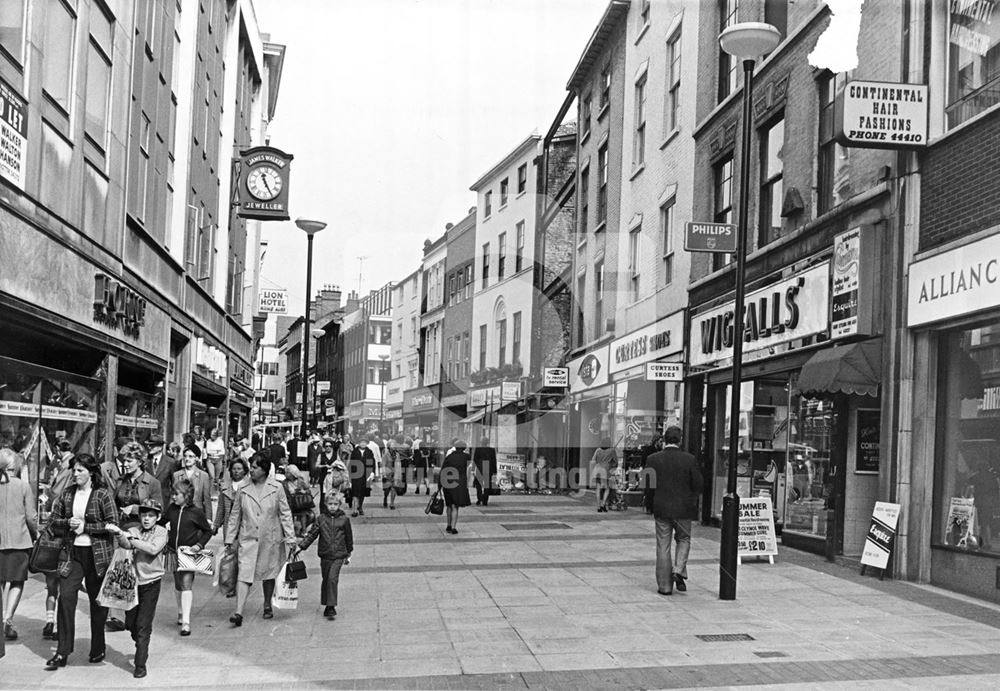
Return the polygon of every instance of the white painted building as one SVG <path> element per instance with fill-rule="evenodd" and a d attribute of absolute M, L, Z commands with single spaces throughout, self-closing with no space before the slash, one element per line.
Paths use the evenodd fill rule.
<path fill-rule="evenodd" d="M 390 378 L 386 386 L 386 420 L 393 422 L 393 429 L 398 431 L 402 424 L 403 391 L 416 387 L 419 383 L 419 350 L 421 287 L 421 270 L 417 269 L 398 283 L 393 289 L 392 326 L 393 332 L 391 344 Z"/>

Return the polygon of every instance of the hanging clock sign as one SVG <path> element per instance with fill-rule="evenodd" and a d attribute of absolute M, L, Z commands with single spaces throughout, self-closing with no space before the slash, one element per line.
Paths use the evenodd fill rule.
<path fill-rule="evenodd" d="M 240 151 L 238 182 L 234 201 L 234 205 L 238 206 L 238 215 L 244 218 L 262 220 L 289 220 L 288 198 L 290 163 L 294 156 L 272 147 L 265 146 Z"/>

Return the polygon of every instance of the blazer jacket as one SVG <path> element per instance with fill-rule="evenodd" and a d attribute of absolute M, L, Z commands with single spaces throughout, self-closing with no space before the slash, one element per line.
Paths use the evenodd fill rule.
<path fill-rule="evenodd" d="M 662 520 L 675 519 L 682 520 L 698 518 L 698 502 L 703 486 L 703 479 L 694 456 L 675 446 L 668 447 L 649 456 L 647 460 L 647 469 L 651 475 L 649 479 L 651 486 L 646 488 L 646 506 L 651 508 L 655 517 Z"/>
<path fill-rule="evenodd" d="M 108 523 L 117 524 L 118 520 L 116 507 L 111 493 L 106 488 L 93 488 L 86 507 L 83 532 L 91 537 L 96 573 L 102 578 L 111 561 L 115 548 L 113 535 L 105 529 Z M 54 505 L 51 516 L 50 527 L 54 533 L 69 538 L 75 537 L 76 533 L 69 527 L 69 520 L 73 515 L 73 503 L 78 487 L 74 485 L 62 493 Z"/>

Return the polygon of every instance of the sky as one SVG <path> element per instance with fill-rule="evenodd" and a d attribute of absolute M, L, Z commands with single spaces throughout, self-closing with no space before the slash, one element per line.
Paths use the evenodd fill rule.
<path fill-rule="evenodd" d="M 324 284 L 339 285 L 346 292 L 361 289 L 361 294 L 405 277 L 419 267 L 424 239 L 440 238 L 446 223 L 457 223 L 477 201 L 468 187 L 531 133 L 545 134 L 566 97 L 566 85 L 609 0 L 253 0 L 260 30 L 287 47 L 275 116 L 270 126 L 271 145 L 294 155 L 290 180 L 290 216 L 324 220 L 329 226 L 314 238 L 313 295 Z M 263 239 L 268 242 L 260 285 L 289 289 L 289 314 L 302 314 L 305 292 L 306 236 L 291 222 L 264 222 Z M 808 59 L 815 65 L 828 65 L 837 72 L 855 66 L 857 21 L 862 0 L 829 0 L 830 9 L 839 14 Z M 854 40 L 845 40 L 838 30 L 854 34 Z"/>
<path fill-rule="evenodd" d="M 290 177 L 290 216 L 320 219 L 329 224 L 314 240 L 313 295 L 322 284 L 339 285 L 345 292 L 359 289 L 359 256 L 364 256 L 362 294 L 410 274 L 420 264 L 424 239 L 441 237 L 447 223 L 458 223 L 477 202 L 468 187 L 532 132 L 546 133 L 566 96 L 566 84 L 607 4 L 607 0 L 253 0 L 260 30 L 287 47 L 275 117 L 270 126 L 271 145 L 294 155 Z M 289 314 L 302 314 L 305 291 L 306 235 L 291 222 L 264 222 L 262 236 L 268 243 L 262 270 L 262 286 L 289 289 Z"/>

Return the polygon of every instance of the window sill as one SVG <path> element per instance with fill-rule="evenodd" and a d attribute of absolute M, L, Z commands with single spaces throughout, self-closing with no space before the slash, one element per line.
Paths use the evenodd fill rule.
<path fill-rule="evenodd" d="M 519 199 L 525 195 L 526 194 L 526 190 L 520 192 L 518 192 L 515 197 L 515 199 Z"/>
<path fill-rule="evenodd" d="M 586 131 L 581 134 L 579 144 L 582 147 L 590 137 L 591 129 L 588 128 Z"/>
<path fill-rule="evenodd" d="M 651 24 L 648 20 L 640 30 L 635 40 L 634 44 L 637 45 L 648 31 L 650 28 Z"/>
<path fill-rule="evenodd" d="M 498 208 L 497 212 L 504 211 L 507 207 L 507 203 L 502 203 Z"/>
<path fill-rule="evenodd" d="M 680 133 L 680 128 L 674 128 L 665 138 L 661 144 L 660 143 L 659 149 L 662 150 L 668 146 Z"/>
<path fill-rule="evenodd" d="M 630 175 L 629 180 L 632 181 L 636 179 L 645 169 L 645 162 L 644 162 L 634 169 Z"/>
<path fill-rule="evenodd" d="M 597 120 L 600 121 L 607 115 L 610 109 L 610 102 L 604 104 L 598 113 Z"/>
<path fill-rule="evenodd" d="M 585 236 L 584 236 L 582 240 L 578 241 L 577 245 L 576 246 L 577 250 L 579 250 L 585 247 L 587 243 L 587 240 Z"/>
<path fill-rule="evenodd" d="M 596 234 L 606 229 L 607 223 L 606 219 L 605 221 L 602 221 L 596 225 L 594 229 L 594 233 Z"/>

